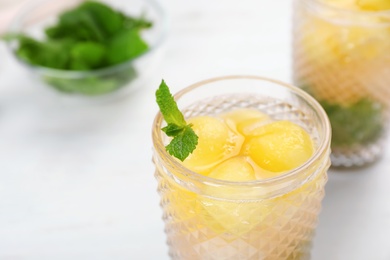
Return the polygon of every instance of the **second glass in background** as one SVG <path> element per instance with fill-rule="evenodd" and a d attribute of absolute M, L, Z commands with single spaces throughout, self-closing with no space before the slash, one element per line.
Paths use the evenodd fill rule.
<path fill-rule="evenodd" d="M 365 9 L 361 6 L 331 6 L 331 2 L 316 0 L 296 0 L 294 4 L 293 55 L 294 83 L 314 96 L 326 110 L 332 125 L 332 166 L 360 166 L 375 161 L 380 155 L 383 149 L 385 132 L 387 127 L 390 99 L 390 90 L 388 86 L 390 79 L 390 10 L 373 12 Z"/>

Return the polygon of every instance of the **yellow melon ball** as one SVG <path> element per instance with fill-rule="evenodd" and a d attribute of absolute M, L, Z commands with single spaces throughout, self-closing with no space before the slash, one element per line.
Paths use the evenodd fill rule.
<path fill-rule="evenodd" d="M 346 66 L 354 66 L 354 63 L 358 62 L 363 59 L 369 59 L 374 58 L 381 53 L 381 49 L 377 50 L 378 45 L 381 41 L 372 40 L 378 36 L 376 35 L 382 35 L 386 31 L 379 27 L 345 27 L 334 24 L 322 19 L 316 18 L 308 19 L 308 21 L 301 28 L 304 33 L 301 35 L 297 36 L 300 46 L 303 58 L 314 65 L 337 66 L 342 70 Z"/>
<path fill-rule="evenodd" d="M 239 109 L 231 111 L 222 115 L 221 116 L 229 126 L 232 129 L 242 134 L 242 130 L 249 124 L 251 124 L 254 122 L 263 121 L 269 119 L 268 115 L 265 114 L 257 110 L 253 109 L 243 108 L 244 109 Z"/>
<path fill-rule="evenodd" d="M 356 5 L 356 0 L 322 0 L 323 2 L 328 3 L 331 5 L 339 7 L 346 9 L 354 10 L 358 9 Z"/>
<path fill-rule="evenodd" d="M 195 117 L 188 120 L 188 123 L 192 124 L 193 131 L 198 135 L 198 144 L 196 148 L 193 152 L 183 163 L 188 168 L 199 173 L 204 173 L 210 166 L 210 164 L 214 163 L 223 158 L 226 154 L 227 145 L 229 141 L 229 129 L 225 123 L 219 119 L 213 117 L 207 116 L 198 116 L 200 117 Z"/>
<path fill-rule="evenodd" d="M 256 179 L 254 170 L 250 163 L 242 156 L 231 158 L 225 161 L 220 164 L 214 169 L 213 169 L 209 175 L 209 177 L 222 180 L 231 181 L 251 181 Z"/>
<path fill-rule="evenodd" d="M 377 11 L 386 10 L 390 9 L 390 1 L 388 0 L 357 0 L 357 4 L 362 10 L 373 11 Z"/>
<path fill-rule="evenodd" d="M 313 153 L 313 144 L 309 134 L 299 126 L 291 122 L 285 121 L 281 121 L 268 124 L 258 131 L 263 130 L 263 133 L 249 140 L 249 141 L 246 145 L 245 151 L 257 165 L 266 170 L 274 172 L 281 172 L 293 169 L 299 166 L 309 159 Z"/>
<path fill-rule="evenodd" d="M 243 130 L 244 135 L 248 137 L 254 137 L 277 132 L 284 132 L 288 129 L 293 128 L 295 129 L 298 126 L 293 123 L 292 122 L 283 120 L 284 121 L 269 121 L 255 122 L 252 124 L 248 124 Z"/>

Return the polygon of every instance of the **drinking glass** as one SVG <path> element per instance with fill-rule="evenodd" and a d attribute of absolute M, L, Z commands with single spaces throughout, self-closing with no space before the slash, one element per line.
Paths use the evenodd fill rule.
<path fill-rule="evenodd" d="M 390 81 L 390 10 L 384 11 L 364 11 L 350 7 L 335 6 L 334 1 L 308 0 L 295 0 L 294 4 L 293 33 L 293 70 L 294 84 L 304 89 L 317 99 L 324 108 L 328 115 L 332 126 L 332 151 L 331 160 L 333 166 L 361 166 L 375 161 L 382 153 L 387 125 L 389 120 L 390 90 L 388 85 Z"/>
<path fill-rule="evenodd" d="M 203 81 L 187 87 L 175 95 L 179 108 L 186 118 L 202 115 L 214 115 L 241 108 L 255 109 L 268 115 L 275 120 L 288 120 L 301 126 L 309 133 L 314 145 L 314 152 L 310 159 L 298 167 L 277 176 L 261 180 L 242 182 L 235 182 L 214 179 L 191 171 L 167 153 L 164 146 L 170 141 L 161 130 L 165 123 L 160 112 L 155 118 L 152 133 L 154 152 L 153 160 L 156 168 L 155 175 L 158 181 L 158 191 L 160 195 L 169 253 L 172 259 L 309 259 L 311 243 L 324 195 L 324 186 L 327 180 L 327 170 L 330 164 L 330 125 L 325 112 L 315 100 L 302 90 L 278 81 L 255 76 L 228 76 Z"/>

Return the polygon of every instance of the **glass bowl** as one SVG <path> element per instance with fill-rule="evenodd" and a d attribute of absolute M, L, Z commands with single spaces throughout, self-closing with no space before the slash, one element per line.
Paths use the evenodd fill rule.
<path fill-rule="evenodd" d="M 76 71 L 56 69 L 33 65 L 20 58 L 15 53 L 19 43 L 15 40 L 8 41 L 8 47 L 16 59 L 21 64 L 32 74 L 35 79 L 59 93 L 69 94 L 69 96 L 103 98 L 102 96 L 122 95 L 142 85 L 150 71 L 157 62 L 157 51 L 162 44 L 166 31 L 166 17 L 162 6 L 157 2 L 153 0 L 101 0 L 100 2 L 106 3 L 114 9 L 135 17 L 138 17 L 142 15 L 153 23 L 152 27 L 141 32 L 142 37 L 148 44 L 150 49 L 135 58 L 116 65 L 99 69 L 84 71 Z M 44 28 L 56 23 L 59 14 L 76 6 L 83 2 L 82 0 L 38 0 L 32 2 L 16 15 L 8 31 L 12 34 L 24 33 L 36 39 L 44 39 Z"/>

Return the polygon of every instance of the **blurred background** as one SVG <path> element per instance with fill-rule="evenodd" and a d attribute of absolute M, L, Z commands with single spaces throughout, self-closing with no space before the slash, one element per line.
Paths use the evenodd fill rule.
<path fill-rule="evenodd" d="M 146 79 L 141 86 L 129 94 L 102 102 L 76 101 L 50 94 L 35 81 L 15 59 L 4 42 L 0 42 L 0 260 L 27 259 L 168 259 L 156 181 L 153 176 L 151 126 L 157 107 L 154 100 L 154 92 L 163 77 L 174 92 L 202 79 L 231 74 L 256 74 L 292 83 L 291 60 L 292 1 L 266 1 L 244 0 L 239 2 L 231 0 L 197 1 L 159 0 L 167 15 L 168 31 L 164 41 L 159 47 L 161 57 L 153 61 L 154 69 L 146 72 Z M 312 254 L 312 260 L 379 259 L 390 260 L 390 244 L 388 234 L 390 227 L 390 188 L 390 166 L 389 155 L 386 151 L 381 160 L 369 167 L 351 170 L 331 170 Z M 4 32 L 17 12 L 32 2 L 27 0 L 0 0 L 0 34 Z"/>

